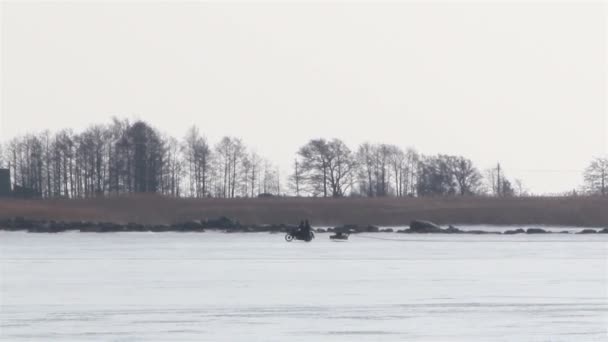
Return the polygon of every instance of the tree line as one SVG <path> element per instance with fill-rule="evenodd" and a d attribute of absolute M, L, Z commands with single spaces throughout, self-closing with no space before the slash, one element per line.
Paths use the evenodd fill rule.
<path fill-rule="evenodd" d="M 240 138 L 227 136 L 212 144 L 193 125 L 181 140 L 163 134 L 146 122 L 114 118 L 110 124 L 94 125 L 79 133 L 66 129 L 53 133 L 48 131 L 16 137 L 0 145 L 0 167 L 10 168 L 14 193 L 46 198 L 80 198 L 137 193 L 156 193 L 169 196 L 202 198 L 206 197 L 227 198 L 281 195 L 330 197 L 359 196 L 371 197 L 442 196 L 461 196 L 484 195 L 504 196 L 525 195 L 526 192 L 520 180 L 509 180 L 499 166 L 481 172 L 468 158 L 451 155 L 424 155 L 411 148 L 403 149 L 395 145 L 363 143 L 353 150 L 339 139 L 312 139 L 301 147 L 295 155 L 292 170 L 286 172 L 286 186 L 276 165 L 247 147 Z M 607 195 L 608 160 L 599 158 L 591 163 L 585 172 L 586 191 Z"/>
<path fill-rule="evenodd" d="M 256 196 L 263 193 L 277 194 L 281 192 L 277 168 L 269 161 L 248 150 L 239 138 L 225 137 L 212 147 L 194 126 L 182 140 L 162 134 L 145 122 L 114 119 L 109 125 L 95 125 L 78 134 L 67 128 L 54 134 L 47 131 L 40 134 L 29 134 L 14 138 L 0 147 L 0 166 L 10 168 L 13 190 L 17 193 L 24 192 L 45 198 L 80 198 L 137 193 L 155 193 L 178 197 L 218 197 L 229 198 L 241 196 Z"/>

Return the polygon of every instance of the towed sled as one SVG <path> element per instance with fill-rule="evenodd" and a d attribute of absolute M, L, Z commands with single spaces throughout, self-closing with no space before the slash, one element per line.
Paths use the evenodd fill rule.
<path fill-rule="evenodd" d="M 330 239 L 334 241 L 347 241 L 349 237 L 349 234 L 347 233 L 339 232 L 332 235 L 331 234 Z"/>

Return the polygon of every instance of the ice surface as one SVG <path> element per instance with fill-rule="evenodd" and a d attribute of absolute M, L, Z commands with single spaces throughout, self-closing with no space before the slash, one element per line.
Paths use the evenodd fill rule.
<path fill-rule="evenodd" d="M 359 234 L 344 243 L 331 242 L 328 234 L 318 234 L 313 243 L 285 242 L 282 234 L 248 233 L 84 233 L 36 234 L 20 232 L 0 232 L 0 340 L 14 341 L 49 340 L 76 341 L 372 341 L 608 341 L 608 235 L 482 235 Z"/>

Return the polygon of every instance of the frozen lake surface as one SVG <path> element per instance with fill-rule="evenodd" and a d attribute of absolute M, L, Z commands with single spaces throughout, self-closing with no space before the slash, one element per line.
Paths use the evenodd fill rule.
<path fill-rule="evenodd" d="M 313 243 L 285 242 L 282 234 L 164 233 L 85 233 L 35 234 L 20 232 L 0 232 L 0 340 L 13 341 L 92 341 L 440 341 L 608 341 L 608 235 L 468 235 L 370 234 L 352 235 L 349 242 L 331 242 L 326 234 L 318 234 Z"/>

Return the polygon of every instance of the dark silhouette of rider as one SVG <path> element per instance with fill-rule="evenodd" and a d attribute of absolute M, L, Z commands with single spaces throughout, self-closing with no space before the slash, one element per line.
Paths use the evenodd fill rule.
<path fill-rule="evenodd" d="M 303 239 L 307 239 L 310 235 L 311 229 L 311 227 L 308 220 L 304 220 L 306 221 L 300 221 L 297 232 L 299 236 Z"/>
<path fill-rule="evenodd" d="M 305 220 L 304 227 L 302 231 L 304 237 L 306 237 L 310 236 L 311 228 L 310 224 L 308 220 Z"/>

